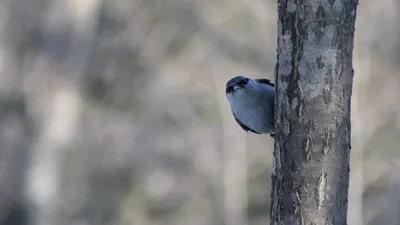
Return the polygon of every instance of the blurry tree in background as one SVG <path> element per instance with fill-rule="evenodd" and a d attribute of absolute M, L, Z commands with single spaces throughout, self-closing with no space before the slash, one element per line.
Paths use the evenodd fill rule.
<path fill-rule="evenodd" d="M 270 185 L 273 140 L 260 135 L 245 134 L 235 123 L 224 95 L 224 83 L 233 76 L 241 74 L 255 78 L 266 77 L 272 79 L 276 54 L 276 0 L 171 1 L 143 0 L 3 0 L 0 9 L 0 224 L 73 224 L 198 225 L 241 224 L 256 225 L 269 223 Z M 399 135 L 400 122 L 398 57 L 398 7 L 389 0 L 362 0 L 359 5 L 355 46 L 355 75 L 352 104 L 352 156 L 349 204 L 349 224 L 397 224 L 400 220 L 396 211 L 399 200 Z M 266 152 L 265 145 L 272 147 Z"/>
<path fill-rule="evenodd" d="M 276 104 L 277 125 L 274 158 L 274 166 L 271 217 L 271 224 L 338 224 L 347 224 L 347 211 L 350 165 L 350 109 L 353 78 L 353 55 L 357 0 L 311 0 L 305 1 L 279 0 L 278 5 L 278 33 L 276 85 L 277 89 Z"/>

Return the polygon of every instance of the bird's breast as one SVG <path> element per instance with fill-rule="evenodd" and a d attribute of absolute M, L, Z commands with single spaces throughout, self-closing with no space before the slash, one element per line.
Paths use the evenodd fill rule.
<path fill-rule="evenodd" d="M 237 99 L 234 98 L 230 100 L 231 106 L 233 112 L 237 118 L 239 120 L 245 125 L 254 130 L 260 133 L 267 133 L 272 131 L 273 127 L 271 127 L 271 119 L 273 122 L 274 117 L 273 112 L 270 104 L 268 104 L 269 99 L 266 99 L 260 96 L 256 97 L 251 97 L 253 98 Z"/>

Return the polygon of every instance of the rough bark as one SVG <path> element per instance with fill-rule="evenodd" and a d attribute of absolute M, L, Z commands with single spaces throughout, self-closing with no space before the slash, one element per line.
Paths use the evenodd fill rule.
<path fill-rule="evenodd" d="M 357 0 L 278 0 L 278 38 L 276 74 L 277 93 L 276 98 L 276 118 L 277 124 L 274 157 L 275 172 L 272 176 L 273 184 L 271 216 L 271 224 L 285 224 L 289 225 L 302 224 L 312 225 L 323 224 L 346 224 L 349 178 L 350 132 L 350 105 L 353 76 L 352 58 Z"/>

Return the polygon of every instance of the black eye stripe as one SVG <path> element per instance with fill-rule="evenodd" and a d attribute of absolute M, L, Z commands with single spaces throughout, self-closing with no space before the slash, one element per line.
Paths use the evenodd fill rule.
<path fill-rule="evenodd" d="M 238 82 L 239 85 L 244 85 L 248 83 L 248 79 L 244 79 Z"/>
<path fill-rule="evenodd" d="M 230 86 L 226 88 L 226 93 L 229 93 L 233 91 L 233 86 Z"/>

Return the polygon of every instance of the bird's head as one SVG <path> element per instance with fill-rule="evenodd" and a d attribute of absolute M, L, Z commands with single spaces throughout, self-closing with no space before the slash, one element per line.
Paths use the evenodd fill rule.
<path fill-rule="evenodd" d="M 240 93 L 247 89 L 251 86 L 254 81 L 250 78 L 242 76 L 236 76 L 228 81 L 226 84 L 226 94 L 229 95 Z"/>

